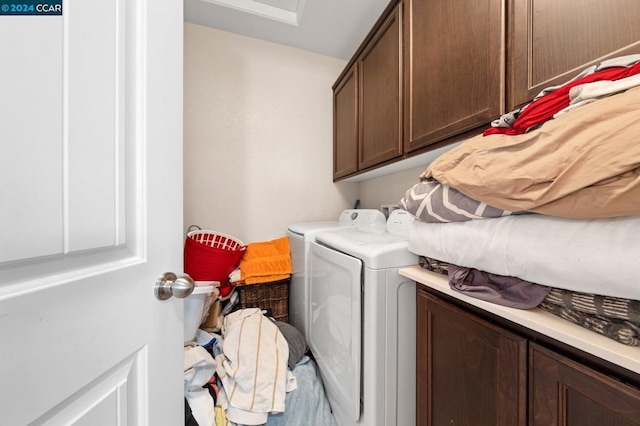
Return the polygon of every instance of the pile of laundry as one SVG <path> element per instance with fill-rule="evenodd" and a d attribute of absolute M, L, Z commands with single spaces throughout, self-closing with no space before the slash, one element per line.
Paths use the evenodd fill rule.
<path fill-rule="evenodd" d="M 253 242 L 244 246 L 243 255 L 236 268 L 232 270 L 226 280 L 227 290 L 212 295 L 210 302 L 205 308 L 200 328 L 208 331 L 219 332 L 222 327 L 222 316 L 240 308 L 258 307 L 278 320 L 286 322 L 288 318 L 288 281 L 291 276 L 292 270 L 289 242 L 287 236 L 267 241 Z M 265 286 L 273 285 L 278 286 L 271 289 L 285 290 L 284 294 L 271 293 Z M 274 299 L 267 299 L 266 296 L 274 296 Z M 263 296 L 259 300 L 257 296 Z"/>
<path fill-rule="evenodd" d="M 301 333 L 292 325 L 269 318 L 258 308 L 236 310 L 223 316 L 220 334 L 212 333 L 199 329 L 194 341 L 184 346 L 185 426 L 279 425 L 301 425 L 336 426 L 314 363 L 306 354 L 307 346 Z"/>

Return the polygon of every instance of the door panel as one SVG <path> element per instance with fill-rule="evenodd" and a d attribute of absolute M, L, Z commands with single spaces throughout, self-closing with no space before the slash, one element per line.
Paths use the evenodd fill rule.
<path fill-rule="evenodd" d="M 65 77 L 64 90 L 66 97 L 64 104 L 65 131 L 63 135 L 63 145 L 66 150 L 64 161 L 64 177 L 66 201 L 65 219 L 67 244 L 66 251 L 75 251 L 116 245 L 121 234 L 116 228 L 117 224 L 124 224 L 123 211 L 118 206 L 124 202 L 124 195 L 118 183 L 122 180 L 124 168 L 123 160 L 124 136 L 126 101 L 124 93 L 126 53 L 124 0 L 86 0 L 70 4 L 67 8 L 67 16 L 63 40 L 65 55 L 64 73 Z"/>
<path fill-rule="evenodd" d="M 136 381 L 136 370 L 144 367 L 144 356 L 134 356 L 114 368 L 87 386 L 78 395 L 63 406 L 58 407 L 57 411 L 49 414 L 48 419 L 36 420 L 31 424 L 36 425 L 66 425 L 70 424 L 91 426 L 101 424 L 126 424 L 127 402 L 128 395 L 135 391 L 135 386 L 139 385 Z"/>
<path fill-rule="evenodd" d="M 0 86 L 0 156 L 3 160 L 0 169 L 0 208 L 2 219 L 0 223 L 0 262 L 61 253 L 63 237 L 61 225 L 63 221 L 62 156 L 62 82 L 62 40 L 59 36 L 63 29 L 62 20 L 57 17 L 23 16 L 16 17 L 0 16 L 0 55 L 3 59 L 0 75 L 4 83 Z M 38 33 L 41 37 L 22 37 L 26 33 Z"/>
<path fill-rule="evenodd" d="M 310 284 L 309 294 L 310 311 L 308 343 L 319 367 L 327 393 L 328 398 L 337 419 L 349 417 L 349 421 L 356 422 L 360 416 L 361 358 L 361 295 L 362 261 L 313 242 L 310 251 Z"/>
<path fill-rule="evenodd" d="M 126 209 L 125 164 L 126 115 L 128 102 L 125 91 L 126 76 L 126 9 L 124 0 L 108 2 L 94 0 L 73 3 L 65 7 L 65 17 L 3 17 L 2 39 L 14 39 L 16 34 L 39 34 L 40 37 L 20 37 L 19 47 L 4 43 L 2 53 L 15 64 L 8 70 L 6 80 L 19 83 L 4 89 L 2 111 L 12 124 L 1 129 L 3 139 L 12 142 L 3 146 L 3 157 L 15 159 L 9 169 L 0 171 L 4 182 L 21 184 L 6 186 L 7 220 L 0 225 L 3 237 L 0 249 L 0 261 L 20 260 L 44 255 L 63 254 L 82 250 L 116 246 L 126 241 L 125 216 Z M 36 64 L 30 60 L 41 55 L 42 59 Z M 28 18 L 26 30 L 20 18 Z M 28 99 L 29 103 L 21 103 L 19 99 Z M 45 49 L 39 44 L 45 39 Z"/>
<path fill-rule="evenodd" d="M 156 301 L 153 292 L 155 280 L 163 271 L 182 271 L 182 4 L 179 0 L 64 1 L 63 16 L 0 16 L 0 40 L 0 54 L 12 64 L 0 69 L 0 78 L 13 84 L 0 86 L 1 154 L 8 166 L 0 169 L 0 275 L 0 414 L 3 424 L 175 425 L 183 423 L 182 362 L 183 307 L 181 300 Z"/>

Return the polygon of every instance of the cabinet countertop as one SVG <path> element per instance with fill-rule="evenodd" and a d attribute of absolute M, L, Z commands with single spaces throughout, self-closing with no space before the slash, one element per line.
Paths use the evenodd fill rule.
<path fill-rule="evenodd" d="M 414 266 L 400 269 L 400 274 L 417 282 L 454 298 L 554 339 L 634 372 L 640 374 L 640 347 L 635 347 L 622 344 L 537 308 L 527 310 L 508 307 L 473 298 L 452 290 L 449 286 L 447 276 L 425 270 L 416 265 Z"/>

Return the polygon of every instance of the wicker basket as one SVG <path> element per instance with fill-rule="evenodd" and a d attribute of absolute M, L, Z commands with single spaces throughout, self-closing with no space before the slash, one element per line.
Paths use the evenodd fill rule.
<path fill-rule="evenodd" d="M 257 284 L 240 285 L 236 286 L 236 291 L 238 291 L 240 299 L 240 305 L 242 309 L 249 308 L 253 308 L 268 309 L 275 320 L 284 322 L 288 322 L 288 313 L 289 305 L 288 301 L 289 285 L 290 279 Z"/>

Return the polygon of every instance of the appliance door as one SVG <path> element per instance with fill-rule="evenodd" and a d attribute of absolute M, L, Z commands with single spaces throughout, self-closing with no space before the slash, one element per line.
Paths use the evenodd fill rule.
<path fill-rule="evenodd" d="M 306 284 L 306 275 L 305 266 L 306 258 L 304 237 L 287 230 L 287 236 L 289 241 L 292 264 L 292 272 L 289 290 L 289 323 L 295 327 L 307 338 L 306 306 L 308 305 L 308 300 Z"/>
<path fill-rule="evenodd" d="M 309 337 L 308 342 L 319 367 L 329 401 L 334 412 L 339 411 L 338 418 L 348 417 L 352 422 L 357 422 L 360 416 L 361 372 L 361 297 L 362 261 L 313 242 L 310 251 L 310 286 L 309 290 L 310 304 Z"/>

